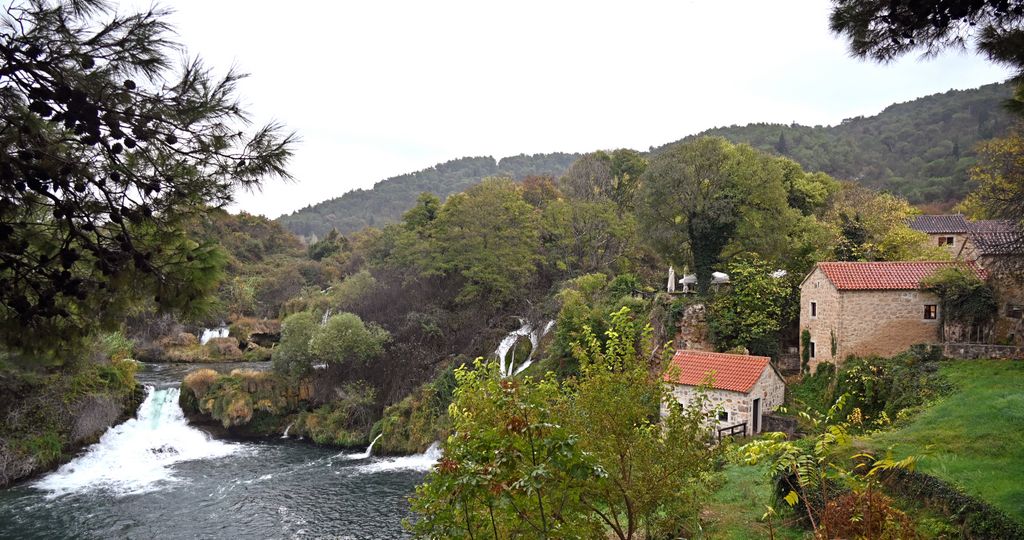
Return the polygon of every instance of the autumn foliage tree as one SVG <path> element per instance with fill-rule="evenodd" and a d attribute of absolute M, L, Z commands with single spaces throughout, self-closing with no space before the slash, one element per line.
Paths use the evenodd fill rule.
<path fill-rule="evenodd" d="M 135 14 L 119 14 L 101 0 L 33 1 L 14 0 L 0 16 L 0 284 L 0 335 L 9 347 L 26 350 L 52 349 L 120 320 L 129 305 L 141 297 L 166 310 L 188 311 L 202 306 L 201 300 L 215 288 L 223 257 L 214 246 L 193 241 L 184 232 L 184 220 L 211 205 L 220 206 L 230 201 L 234 188 L 254 188 L 268 175 L 285 177 L 292 140 L 276 123 L 246 131 L 247 117 L 236 101 L 236 86 L 242 75 L 233 71 L 218 79 L 195 58 L 174 69 L 172 59 L 179 48 L 169 40 L 168 12 L 154 8 Z"/>

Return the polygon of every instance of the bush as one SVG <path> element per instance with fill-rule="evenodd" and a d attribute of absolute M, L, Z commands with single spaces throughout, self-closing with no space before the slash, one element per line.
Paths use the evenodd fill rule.
<path fill-rule="evenodd" d="M 849 492 L 828 502 L 822 514 L 821 523 L 822 529 L 826 530 L 831 538 L 865 538 L 881 540 L 910 540 L 919 538 L 910 520 L 905 513 L 894 507 L 892 499 L 875 490 L 860 492 Z"/>
<path fill-rule="evenodd" d="M 452 400 L 456 383 L 453 369 L 449 368 L 431 382 L 421 386 L 398 403 L 386 408 L 381 419 L 372 427 L 370 435 L 371 440 L 379 434 L 383 435 L 375 447 L 380 453 L 399 454 L 410 454 L 424 451 L 432 443 L 446 438 L 451 425 L 448 415 L 448 407 Z"/>
<path fill-rule="evenodd" d="M 846 394 L 848 398 L 840 414 L 846 417 L 851 414 L 854 425 L 862 429 L 885 426 L 894 420 L 906 418 L 912 411 L 950 392 L 953 388 L 951 383 L 939 374 L 934 350 L 924 347 L 919 347 L 913 351 L 900 354 L 892 358 L 870 357 L 866 358 L 850 357 L 838 370 L 829 363 L 820 363 L 814 375 L 805 375 L 802 381 L 790 388 L 790 401 L 796 404 L 820 412 L 825 412 L 839 396 Z"/>
<path fill-rule="evenodd" d="M 317 443 L 348 447 L 367 444 L 370 431 L 373 411 L 375 403 L 375 392 L 370 386 L 361 381 L 344 386 L 339 399 L 309 412 L 303 412 L 299 414 L 293 427 L 296 434 L 307 436 Z"/>
<path fill-rule="evenodd" d="M 190 371 L 183 379 L 182 385 L 193 393 L 196 398 L 203 398 L 207 392 L 220 375 L 216 371 L 206 368 Z"/>

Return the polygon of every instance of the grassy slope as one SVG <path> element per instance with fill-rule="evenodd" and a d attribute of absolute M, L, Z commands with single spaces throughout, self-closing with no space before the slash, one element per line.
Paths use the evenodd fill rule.
<path fill-rule="evenodd" d="M 715 494 L 713 502 L 707 509 L 705 517 L 710 524 L 706 532 L 709 539 L 751 540 L 769 538 L 767 525 L 759 521 L 770 501 L 770 491 L 764 468 L 738 465 L 728 465 L 723 472 L 724 482 Z M 775 518 L 775 538 L 780 540 L 809 538 L 810 533 L 796 527 L 787 527 L 783 522 L 787 517 Z"/>
<path fill-rule="evenodd" d="M 942 368 L 942 372 L 959 387 L 956 391 L 925 410 L 905 427 L 876 434 L 866 441 L 880 452 L 891 446 L 898 457 L 909 455 L 924 456 L 918 469 L 946 480 L 1000 508 L 1019 521 L 1024 522 L 1024 361 L 951 361 Z"/>

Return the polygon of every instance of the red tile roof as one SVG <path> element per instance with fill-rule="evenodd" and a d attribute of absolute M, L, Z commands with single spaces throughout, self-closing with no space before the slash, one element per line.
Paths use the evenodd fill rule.
<path fill-rule="evenodd" d="M 679 350 L 675 354 L 663 378 L 664 382 L 695 386 L 706 384 L 711 380 L 710 388 L 746 393 L 750 391 L 770 362 L 770 357 L 731 354 L 689 350 Z"/>
<path fill-rule="evenodd" d="M 981 279 L 987 278 L 985 273 L 975 262 L 933 261 L 902 261 L 898 262 L 820 262 L 817 266 L 839 290 L 916 290 L 921 288 L 920 282 L 942 268 L 953 266 L 962 266 L 972 271 Z"/>

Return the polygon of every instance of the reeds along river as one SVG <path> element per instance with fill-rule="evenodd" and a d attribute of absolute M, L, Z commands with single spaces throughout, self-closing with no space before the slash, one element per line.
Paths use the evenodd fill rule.
<path fill-rule="evenodd" d="M 108 430 L 101 440 L 55 472 L 7 490 L 0 491 L 0 538 L 334 538 L 391 539 L 405 537 L 400 521 L 410 514 L 407 499 L 438 456 L 436 447 L 422 455 L 394 458 L 377 458 L 357 452 L 343 452 L 317 447 L 301 441 L 276 439 L 260 442 L 217 441 L 187 424 L 177 403 L 180 369 L 149 365 L 139 378 L 147 385 L 147 396 L 134 419 Z"/>

